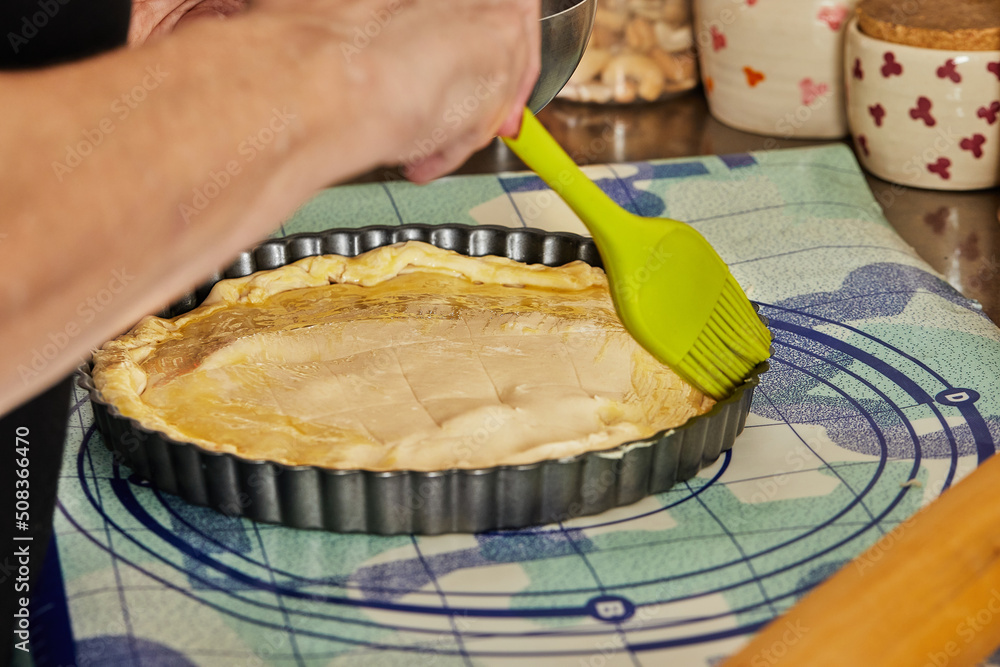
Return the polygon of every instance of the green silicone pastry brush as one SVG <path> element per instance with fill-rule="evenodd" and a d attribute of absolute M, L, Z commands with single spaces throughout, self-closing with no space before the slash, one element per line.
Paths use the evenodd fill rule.
<path fill-rule="evenodd" d="M 771 336 L 723 260 L 702 235 L 686 223 L 664 218 L 647 218 L 632 214 L 615 203 L 585 175 L 527 108 L 519 137 L 503 141 L 569 205 L 590 231 L 604 264 L 614 305 L 626 329 L 643 347 L 693 385 L 717 400 L 725 397 L 750 374 L 752 368 L 769 357 Z"/>

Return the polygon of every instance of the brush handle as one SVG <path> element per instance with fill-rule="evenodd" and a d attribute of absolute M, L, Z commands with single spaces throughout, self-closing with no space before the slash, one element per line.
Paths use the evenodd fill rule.
<path fill-rule="evenodd" d="M 903 523 L 759 633 L 741 652 L 723 663 L 723 667 L 795 666 L 956 667 L 977 665 L 1000 644 L 1000 501 L 997 491 L 1000 474 L 1000 456 L 993 456 L 934 502 Z M 920 493 L 920 489 L 912 488 L 907 493 Z"/>
<path fill-rule="evenodd" d="M 600 241 L 602 237 L 613 232 L 601 221 L 610 220 L 626 212 L 585 175 L 572 159 L 530 111 L 525 108 L 520 133 L 516 138 L 502 138 L 504 142 L 518 157 L 564 200 L 583 222 L 596 240 Z"/>

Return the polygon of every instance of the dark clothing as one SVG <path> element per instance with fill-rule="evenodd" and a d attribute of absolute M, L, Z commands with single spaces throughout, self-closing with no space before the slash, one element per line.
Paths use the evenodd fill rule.
<path fill-rule="evenodd" d="M 71 390 L 71 379 L 67 378 L 37 397 L 0 418 L 0 531 L 0 629 L 0 665 L 6 665 L 11 657 L 14 643 L 22 640 L 13 634 L 14 614 L 21 610 L 20 599 L 29 597 L 37 587 L 37 576 L 41 569 L 50 535 L 64 443 Z M 27 582 L 20 569 L 24 561 L 17 554 L 26 548 L 29 554 Z M 23 479 L 16 474 L 25 467 L 17 464 L 27 458 L 27 488 L 22 482 L 19 488 L 15 481 Z M 18 505 L 17 491 L 26 491 L 19 497 L 26 498 L 26 505 Z M 38 623 L 29 619 L 29 634 Z M 32 538 L 28 541 L 14 538 Z"/>
<path fill-rule="evenodd" d="M 0 4 L 0 69 L 16 69 L 51 65 L 87 57 L 125 44 L 131 11 L 131 0 L 3 0 Z"/>
<path fill-rule="evenodd" d="M 68 417 L 71 379 L 67 378 L 0 419 L 0 666 L 10 662 L 15 640 L 13 620 L 23 593 L 18 580 L 19 558 L 13 554 L 25 545 L 30 545 L 29 592 L 37 589 L 37 579 L 49 539 Z M 90 56 L 125 44 L 131 9 L 130 0 L 0 0 L 0 69 L 23 69 L 57 64 Z M 27 530 L 18 528 L 16 491 L 24 489 L 15 487 L 20 458 L 28 458 Z M 18 100 L 5 98 L 0 86 L 1 105 L 17 104 Z M 14 536 L 33 538 L 15 542 Z M 26 441 L 27 452 L 17 451 Z"/>

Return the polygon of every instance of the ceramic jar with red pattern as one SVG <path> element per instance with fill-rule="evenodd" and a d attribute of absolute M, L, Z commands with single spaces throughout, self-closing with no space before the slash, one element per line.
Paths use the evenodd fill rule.
<path fill-rule="evenodd" d="M 862 33 L 855 19 L 847 27 L 845 54 L 848 121 L 858 156 L 863 166 L 878 177 L 893 182 L 916 187 L 946 190 L 972 190 L 1000 185 L 1000 51 L 956 51 L 918 47 L 884 41 Z"/>
<path fill-rule="evenodd" d="M 837 138 L 847 134 L 843 88 L 843 31 L 854 5 L 854 0 L 696 0 L 694 26 L 702 79 L 711 114 L 721 122 L 741 130 L 785 138 Z"/>

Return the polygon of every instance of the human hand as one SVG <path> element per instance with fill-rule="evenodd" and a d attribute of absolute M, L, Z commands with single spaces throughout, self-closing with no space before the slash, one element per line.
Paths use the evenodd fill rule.
<path fill-rule="evenodd" d="M 131 40 L 142 48 L 122 49 L 76 63 L 3 76 L 2 87 L 19 103 L 10 106 L 0 127 L 0 153 L 19 154 L 17 164 L 0 165 L 0 204 L 10 238 L 1 245 L 0 280 L 8 286 L 6 299 L 0 298 L 0 337 L 4 342 L 0 378 L 0 413 L 68 372 L 87 351 L 197 283 L 240 250 L 263 237 L 316 190 L 380 166 L 404 164 L 411 179 L 422 182 L 448 172 L 498 134 L 514 134 L 540 66 L 539 0 L 246 0 L 136 0 Z M 80 304 L 107 290 L 108 276 L 124 267 L 135 275 L 108 305 L 74 334 L 30 381 L 18 373 L 23 364 L 33 365 L 38 342 L 54 331 L 67 331 L 67 317 Z M 124 91 L 141 91 L 126 116 L 107 114 Z M 55 158 L 79 147 L 73 165 L 54 172 Z M 103 247 L 99 255 L 73 253 L 87 243 Z M 76 259 L 61 263 L 38 261 L 53 254 Z M 233 15 L 226 21 L 194 21 L 197 17 Z M 54 175 L 59 182 L 59 197 L 52 197 Z M 168 38 L 155 38 L 180 26 L 184 28 Z"/>
<path fill-rule="evenodd" d="M 370 43 L 371 57 L 388 76 L 386 120 L 411 130 L 392 161 L 402 165 L 406 177 L 421 184 L 457 169 L 472 153 L 498 136 L 515 136 L 519 130 L 522 114 L 540 70 L 540 9 L 538 0 L 455 0 L 448 2 L 398 4 L 398 15 Z M 340 43 L 348 61 L 353 54 L 361 61 L 368 53 L 362 49 L 357 53 Z M 366 45 L 363 35 L 354 29 L 350 46 Z"/>
<path fill-rule="evenodd" d="M 128 38 L 129 46 L 138 46 L 153 38 L 159 37 L 172 31 L 190 21 L 205 18 L 222 18 L 244 11 L 249 0 L 133 0 L 133 5 Z"/>
<path fill-rule="evenodd" d="M 364 83 L 362 99 L 346 99 L 343 90 L 331 91 L 330 105 L 360 104 L 386 137 L 391 153 L 373 156 L 382 164 L 401 165 L 407 178 L 422 184 L 455 169 L 473 153 L 499 135 L 512 136 L 518 132 L 523 111 L 540 71 L 540 0 L 356 0 L 352 2 L 332 2 L 321 0 L 255 0 L 251 13 L 256 10 L 279 16 L 298 14 L 309 18 L 310 31 L 324 33 L 328 68 L 345 70 L 349 79 Z"/>
<path fill-rule="evenodd" d="M 362 100 L 345 100 L 342 90 L 326 91 L 328 104 L 362 104 L 388 136 L 389 153 L 376 156 L 381 164 L 402 166 L 407 177 L 421 184 L 454 170 L 474 152 L 498 136 L 514 136 L 519 130 L 522 112 L 540 71 L 540 0 L 254 0 L 251 5 L 247 0 L 135 0 L 128 42 L 136 46 L 201 18 L 221 18 L 244 12 L 273 20 L 275 38 L 288 40 L 287 25 L 298 23 L 297 44 L 314 44 L 327 71 L 339 68 L 366 86 Z"/>

